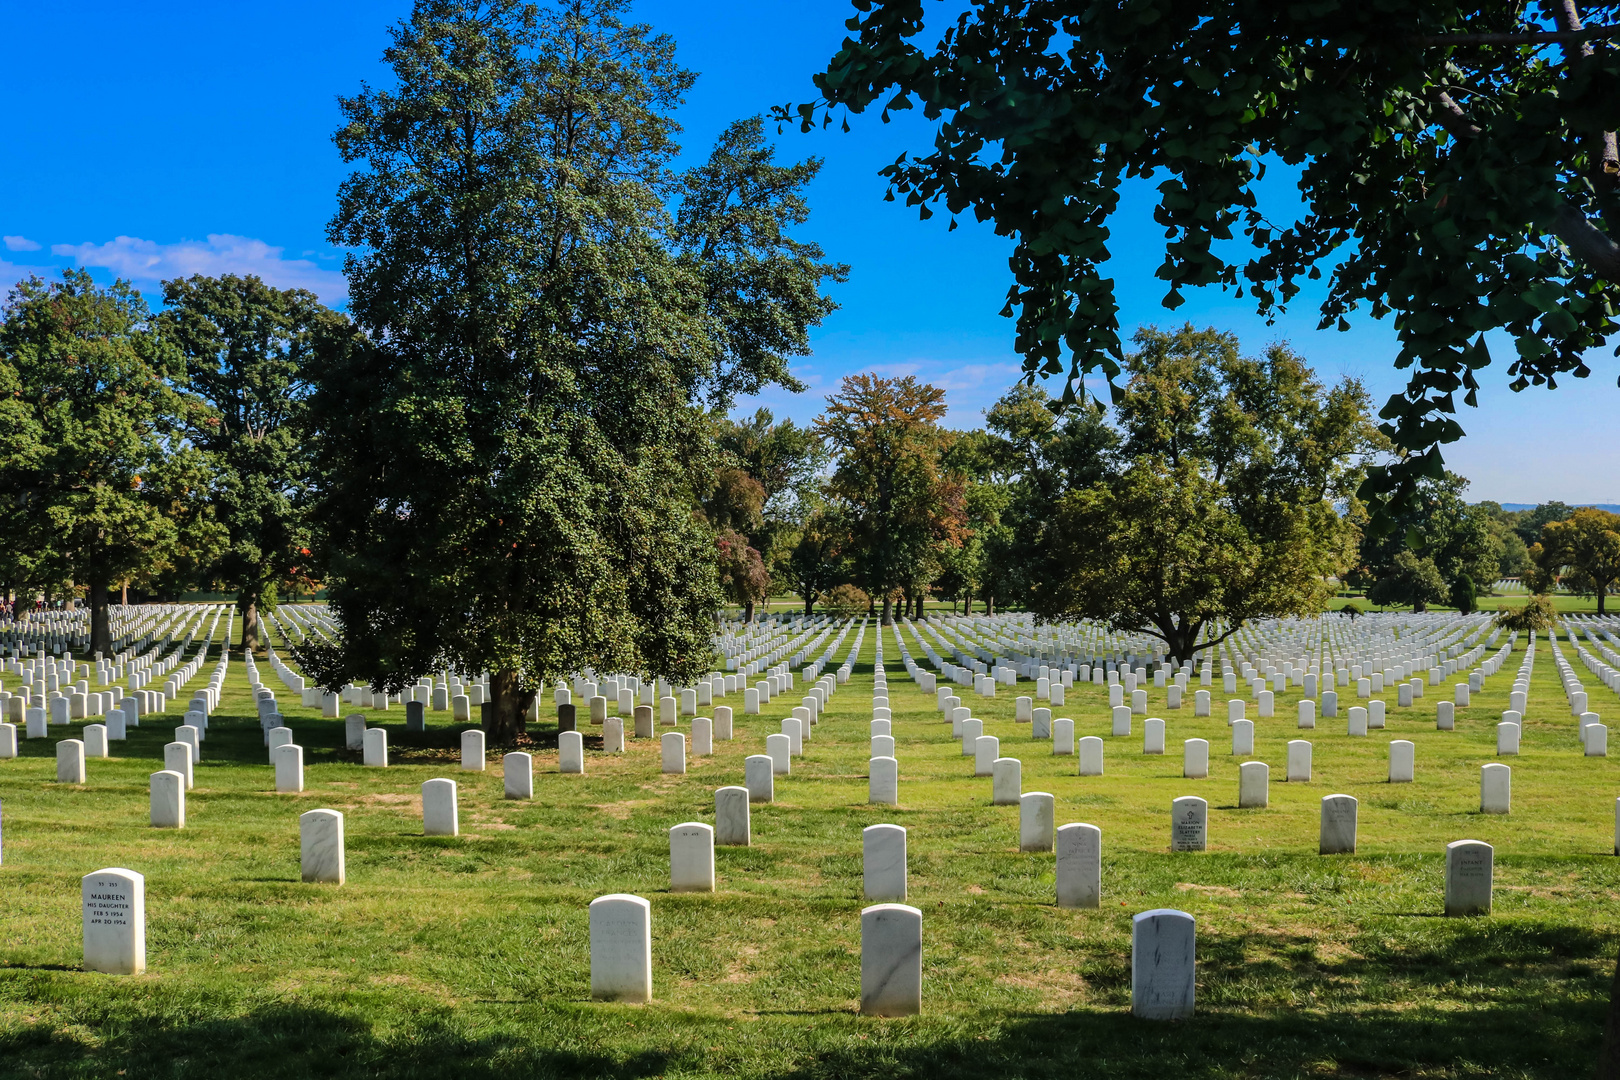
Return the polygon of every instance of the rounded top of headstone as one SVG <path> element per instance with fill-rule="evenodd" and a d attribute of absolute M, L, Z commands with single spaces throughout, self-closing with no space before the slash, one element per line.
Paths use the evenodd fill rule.
<path fill-rule="evenodd" d="M 650 901 L 644 898 L 630 894 L 607 894 L 592 900 L 589 906 L 593 909 L 599 905 L 609 906 L 627 904 L 641 908 L 650 912 Z"/>
<path fill-rule="evenodd" d="M 1023 800 L 1038 799 L 1055 800 L 1055 798 L 1051 793 L 1039 791 L 1024 792 L 1020 797 Z"/>
<path fill-rule="evenodd" d="M 1207 800 L 1201 797 L 1189 795 L 1175 798 L 1173 801 L 1173 806 L 1178 806 L 1196 803 L 1207 807 Z"/>
<path fill-rule="evenodd" d="M 1133 915 L 1133 924 L 1155 919 L 1170 918 L 1184 920 L 1190 923 L 1196 923 L 1195 917 L 1187 912 L 1177 909 L 1160 908 L 1141 912 Z"/>
<path fill-rule="evenodd" d="M 317 808 L 306 812 L 300 815 L 300 820 L 322 820 L 333 819 L 341 821 L 343 816 L 342 813 L 331 809 L 321 808 Z"/>
<path fill-rule="evenodd" d="M 888 913 L 901 913 L 909 915 L 920 921 L 922 917 L 921 909 L 901 903 L 882 903 L 864 907 L 861 912 L 863 919 L 869 915 L 878 915 Z"/>
<path fill-rule="evenodd" d="M 1489 851 L 1494 851 L 1493 846 L 1485 842 L 1471 839 L 1456 840 L 1458 841 L 1449 842 L 1446 846 L 1448 852 L 1457 849 L 1465 847 L 1473 847 L 1482 848 Z"/>
<path fill-rule="evenodd" d="M 874 824 L 863 829 L 863 835 L 870 834 L 875 832 L 885 834 L 897 833 L 903 836 L 907 831 L 905 827 L 894 824 L 886 823 Z"/>

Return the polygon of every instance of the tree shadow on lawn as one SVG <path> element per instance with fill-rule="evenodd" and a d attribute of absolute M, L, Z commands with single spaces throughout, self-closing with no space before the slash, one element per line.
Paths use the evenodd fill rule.
<path fill-rule="evenodd" d="M 1104 1002 L 1062 1013 L 930 1011 L 926 983 L 923 1016 L 892 1021 L 860 1017 L 845 1009 L 724 1012 L 690 1011 L 666 997 L 650 1008 L 520 997 L 448 1007 L 420 999 L 386 1001 L 375 987 L 357 986 L 343 1006 L 279 1003 L 221 1019 L 191 1019 L 200 1008 L 233 1009 L 228 999 L 159 984 L 96 979 L 77 1000 L 60 979 L 37 972 L 23 1000 L 60 1011 L 0 1034 L 0 1074 L 54 1077 L 155 1076 L 485 1078 L 542 1077 L 638 1080 L 669 1075 L 766 1077 L 775 1080 L 886 1080 L 897 1078 L 1195 1078 L 1335 1076 L 1586 1077 L 1595 1063 L 1607 1001 L 1605 940 L 1584 929 L 1480 919 L 1432 939 L 1393 945 L 1373 926 L 1347 959 L 1327 961 L 1308 949 L 1309 935 L 1252 934 L 1225 937 L 1200 948 L 1200 1010 L 1193 1019 L 1174 1023 L 1139 1021 L 1128 1014 L 1129 976 L 1124 963 L 1086 976 Z M 1304 1000 L 1306 1007 L 1244 1005 L 1246 993 L 1269 1002 Z"/>

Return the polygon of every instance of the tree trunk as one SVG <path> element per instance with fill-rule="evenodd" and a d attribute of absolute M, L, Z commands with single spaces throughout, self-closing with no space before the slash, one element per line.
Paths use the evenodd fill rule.
<path fill-rule="evenodd" d="M 89 587 L 89 598 L 91 609 L 91 631 L 90 650 L 92 654 L 100 653 L 102 657 L 110 657 L 113 653 L 111 641 L 107 586 L 105 582 L 98 579 L 92 581 Z"/>
<path fill-rule="evenodd" d="M 1605 607 L 1606 587 L 1599 587 L 1597 591 L 1597 616 L 1602 617 L 1605 612 Z"/>
<path fill-rule="evenodd" d="M 885 594 L 883 601 L 883 605 L 881 621 L 880 625 L 885 626 L 893 625 L 893 601 L 891 595 Z"/>
<path fill-rule="evenodd" d="M 813 614 L 814 596 L 813 591 L 807 590 L 804 599 L 804 614 L 807 618 Z"/>
<path fill-rule="evenodd" d="M 512 744 L 521 733 L 526 733 L 526 716 L 534 695 L 533 691 L 520 691 L 518 673 L 509 669 L 492 673 L 490 680 L 491 707 L 488 711 L 484 729 L 490 742 L 497 744 Z"/>
<path fill-rule="evenodd" d="M 754 620 L 755 602 L 750 600 L 745 603 L 744 619 L 745 623 L 752 624 Z"/>
<path fill-rule="evenodd" d="M 987 618 L 994 616 L 994 597 L 993 593 L 987 593 L 985 598 Z"/>
<path fill-rule="evenodd" d="M 963 614 L 967 615 L 971 615 L 973 611 L 973 591 L 970 589 L 966 591 L 964 599 L 964 609 Z"/>
<path fill-rule="evenodd" d="M 256 654 L 260 647 L 260 626 L 257 605 L 257 589 L 251 593 L 247 592 L 239 593 L 238 607 L 243 617 L 241 644 L 244 657 Z M 246 600 L 245 607 L 242 600 Z"/>
<path fill-rule="evenodd" d="M 1423 601 L 1416 601 L 1413 606 L 1413 614 L 1426 613 L 1428 609 L 1427 603 Z"/>

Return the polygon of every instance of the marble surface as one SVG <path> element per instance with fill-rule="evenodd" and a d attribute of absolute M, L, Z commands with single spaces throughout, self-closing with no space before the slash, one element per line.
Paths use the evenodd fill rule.
<path fill-rule="evenodd" d="M 164 746 L 164 769 L 179 773 L 184 777 L 186 790 L 190 790 L 194 785 L 194 777 L 191 747 L 182 742 L 170 742 Z"/>
<path fill-rule="evenodd" d="M 661 738 L 661 771 L 666 774 L 683 774 L 687 771 L 686 760 L 686 739 L 684 734 L 679 732 L 665 732 Z"/>
<path fill-rule="evenodd" d="M 345 745 L 348 750 L 363 750 L 366 727 L 365 717 L 360 714 L 353 714 L 345 718 Z"/>
<path fill-rule="evenodd" d="M 603 751 L 607 753 L 623 753 L 625 748 L 624 723 L 622 717 L 614 716 L 604 721 L 603 728 Z"/>
<path fill-rule="evenodd" d="M 766 750 L 773 763 L 773 772 L 778 775 L 786 776 L 791 774 L 791 738 L 784 734 L 771 734 L 766 737 Z"/>
<path fill-rule="evenodd" d="M 731 706 L 718 705 L 713 708 L 714 732 L 714 738 L 730 741 L 733 737 L 733 712 Z"/>
<path fill-rule="evenodd" d="M 592 900 L 589 911 L 589 929 L 591 964 L 591 996 L 596 999 L 639 1003 L 652 1000 L 652 988 L 650 921 L 650 904 L 646 899 L 626 894 L 611 894 Z"/>
<path fill-rule="evenodd" d="M 791 756 L 803 757 L 803 724 L 798 717 L 788 717 L 781 720 L 781 733 L 789 739 Z"/>
<path fill-rule="evenodd" d="M 1139 1018 L 1161 1020 L 1183 1019 L 1194 1015 L 1196 922 L 1190 914 L 1172 909 L 1156 909 L 1137 914 L 1133 919 L 1131 972 L 1132 992 L 1132 1013 Z"/>
<path fill-rule="evenodd" d="M 301 863 L 302 880 L 306 882 L 329 882 L 341 885 L 345 882 L 344 821 L 342 813 L 328 809 L 315 809 L 300 815 Z"/>
<path fill-rule="evenodd" d="M 774 787 L 775 759 L 770 755 L 750 755 L 745 760 L 745 783 L 751 802 L 768 803 L 774 801 Z"/>
<path fill-rule="evenodd" d="M 1101 829 L 1093 825 L 1075 822 L 1058 828 L 1055 833 L 1057 906 L 1071 908 L 1096 908 L 1100 906 L 1101 892 Z"/>
<path fill-rule="evenodd" d="M 369 728 L 364 731 L 363 742 L 363 765 L 370 767 L 388 767 L 387 732 L 383 728 Z"/>
<path fill-rule="evenodd" d="M 83 740 L 85 747 L 86 758 L 108 758 L 108 735 L 106 726 L 102 724 L 89 724 L 83 728 Z"/>
<path fill-rule="evenodd" d="M 422 785 L 423 831 L 426 836 L 457 836 L 459 832 L 458 785 L 454 780 L 439 778 L 426 780 Z"/>
<path fill-rule="evenodd" d="M 1074 721 L 1069 718 L 1054 718 L 1052 730 L 1053 755 L 1071 755 L 1075 754 Z"/>
<path fill-rule="evenodd" d="M 714 843 L 726 846 L 749 846 L 751 842 L 751 822 L 749 789 L 739 786 L 726 786 L 715 790 L 715 816 Z"/>
<path fill-rule="evenodd" d="M 1022 793 L 1021 780 L 1021 763 L 1018 758 L 998 757 L 991 762 L 992 791 L 992 805 L 1018 806 Z"/>
<path fill-rule="evenodd" d="M 1447 916 L 1487 915 L 1491 912 L 1494 850 L 1490 844 L 1472 840 L 1460 840 L 1448 844 L 1446 849 L 1445 912 Z"/>
<path fill-rule="evenodd" d="M 1321 805 L 1319 853 L 1324 855 L 1333 854 L 1355 854 L 1357 845 L 1358 800 L 1352 796 L 1344 794 L 1334 794 L 1323 797 Z"/>
<path fill-rule="evenodd" d="M 694 756 L 713 756 L 713 722 L 711 717 L 694 717 L 691 722 L 692 726 L 692 752 Z"/>
<path fill-rule="evenodd" d="M 987 777 L 993 775 L 994 763 L 1000 755 L 999 737 L 980 735 L 975 737 L 973 744 L 974 772 L 975 777 Z"/>
<path fill-rule="evenodd" d="M 706 823 L 686 822 L 671 827 L 669 831 L 670 866 L 670 888 L 672 892 L 713 892 L 715 888 L 715 829 Z"/>
<path fill-rule="evenodd" d="M 1269 766 L 1263 762 L 1250 761 L 1239 764 L 1239 786 L 1238 807 L 1242 808 L 1265 809 L 1269 803 Z"/>
<path fill-rule="evenodd" d="M 107 868 L 85 875 L 81 882 L 84 966 L 86 970 L 114 974 L 141 974 L 146 966 L 145 947 L 144 877 L 140 873 L 122 868 Z"/>
<path fill-rule="evenodd" d="M 1511 767 L 1500 763 L 1491 763 L 1481 766 L 1480 791 L 1480 813 L 1507 814 L 1511 812 Z"/>
<path fill-rule="evenodd" d="M 463 730 L 461 737 L 461 771 L 484 772 L 487 767 L 485 748 L 485 733 L 479 730 Z"/>
<path fill-rule="evenodd" d="M 1184 762 L 1183 777 L 1189 779 L 1202 779 L 1208 777 L 1208 741 L 1203 739 L 1189 739 L 1184 741 Z"/>
<path fill-rule="evenodd" d="M 872 901 L 904 901 L 907 894 L 907 834 L 904 827 L 891 824 L 878 824 L 863 829 L 863 885 L 865 899 Z"/>
<path fill-rule="evenodd" d="M 57 782 L 81 784 L 86 783 L 85 749 L 83 741 L 72 739 L 63 739 L 56 744 Z"/>
<path fill-rule="evenodd" d="M 1055 797 L 1047 792 L 1029 792 L 1022 795 L 1020 801 L 1020 821 L 1019 842 L 1021 851 L 1052 851 L 1054 846 Z"/>
<path fill-rule="evenodd" d="M 270 752 L 275 775 L 275 788 L 278 793 L 298 793 L 304 791 L 304 774 L 303 747 L 288 741 L 276 747 Z"/>
<path fill-rule="evenodd" d="M 1249 720 L 1236 720 L 1231 723 L 1232 756 L 1248 757 L 1254 755 L 1254 722 Z"/>
<path fill-rule="evenodd" d="M 1389 745 L 1389 762 L 1388 779 L 1390 783 L 1400 783 L 1413 782 L 1415 777 L 1415 744 L 1406 740 L 1393 740 Z"/>
<path fill-rule="evenodd" d="M 579 731 L 567 731 L 559 734 L 559 772 L 567 774 L 584 774 L 585 770 L 584 758 L 583 737 Z"/>
<path fill-rule="evenodd" d="M 180 829 L 185 827 L 185 779 L 179 772 L 165 770 L 150 774 L 150 823 L 153 828 L 163 828 Z"/>
<path fill-rule="evenodd" d="M 1286 778 L 1286 782 L 1309 782 L 1312 778 L 1312 766 L 1313 748 L 1311 742 L 1304 740 L 1292 740 L 1288 742 Z"/>
<path fill-rule="evenodd" d="M 898 761 L 891 755 L 873 756 L 869 761 L 869 803 L 876 805 L 898 805 Z"/>
<path fill-rule="evenodd" d="M 6 759 L 15 758 L 18 754 L 18 734 L 16 726 L 11 723 L 0 723 L 0 759 Z"/>
<path fill-rule="evenodd" d="M 1183 796 L 1172 801 L 1171 851 L 1205 851 L 1207 844 L 1207 801 L 1195 796 Z"/>
<path fill-rule="evenodd" d="M 1144 723 L 1144 733 L 1143 754 L 1148 755 L 1163 755 L 1165 751 L 1165 738 L 1166 728 L 1165 721 L 1161 718 L 1148 718 Z"/>
<path fill-rule="evenodd" d="M 503 788 L 505 798 L 517 800 L 529 800 L 533 798 L 533 772 L 531 755 L 525 752 L 513 752 L 503 755 L 502 764 L 504 781 Z"/>
<path fill-rule="evenodd" d="M 893 1017 L 915 1015 L 921 1011 L 922 912 L 916 908 L 897 903 L 885 903 L 864 908 L 861 918 L 861 1013 L 867 1015 Z"/>
<path fill-rule="evenodd" d="M 1094 736 L 1086 736 L 1079 739 L 1078 754 L 1078 774 L 1082 776 L 1100 776 L 1104 774 L 1104 747 L 1102 738 Z"/>

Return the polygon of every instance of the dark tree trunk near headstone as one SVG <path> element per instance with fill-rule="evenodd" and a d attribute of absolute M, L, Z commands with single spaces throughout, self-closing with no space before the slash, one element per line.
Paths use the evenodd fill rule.
<path fill-rule="evenodd" d="M 994 593 L 987 593 L 985 599 L 987 617 L 994 615 Z"/>
<path fill-rule="evenodd" d="M 755 608 L 755 603 L 752 599 L 746 602 L 744 612 L 744 619 L 745 623 L 752 624 L 754 620 Z"/>
<path fill-rule="evenodd" d="M 885 594 L 883 602 L 881 625 L 886 626 L 892 625 L 893 619 L 893 600 L 891 595 Z"/>
<path fill-rule="evenodd" d="M 962 613 L 966 615 L 971 615 L 973 611 L 974 594 L 971 589 L 966 592 L 964 599 L 964 609 Z"/>
<path fill-rule="evenodd" d="M 521 691 L 517 671 L 506 670 L 493 673 L 490 678 L 491 709 L 487 710 L 484 726 L 489 741 L 494 744 L 509 744 L 515 742 L 518 736 L 526 733 L 526 716 L 534 695 L 534 691 Z"/>
<path fill-rule="evenodd" d="M 804 614 L 807 618 L 813 614 L 814 596 L 813 592 L 807 591 L 804 600 Z"/>
<path fill-rule="evenodd" d="M 239 595 L 238 607 L 243 617 L 241 646 L 244 657 L 258 653 L 260 646 L 260 623 L 257 605 L 257 589 L 251 592 L 245 591 Z M 246 600 L 245 607 L 241 601 Z"/>
<path fill-rule="evenodd" d="M 91 618 L 90 651 L 92 655 L 99 653 L 104 657 L 110 657 L 113 653 L 111 641 L 107 586 L 105 581 L 95 580 L 89 584 L 89 598 L 91 609 Z"/>

